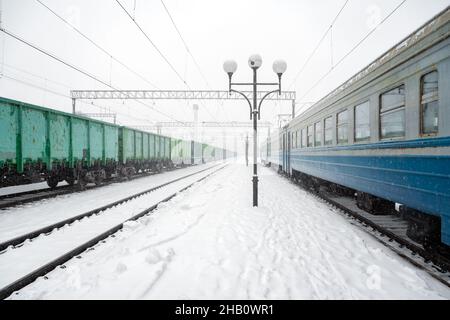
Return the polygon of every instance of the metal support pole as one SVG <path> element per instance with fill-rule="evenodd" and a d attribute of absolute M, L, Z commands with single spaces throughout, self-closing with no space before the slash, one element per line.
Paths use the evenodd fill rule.
<path fill-rule="evenodd" d="M 74 98 L 72 98 L 72 113 L 75 114 L 76 114 L 76 99 Z"/>
<path fill-rule="evenodd" d="M 258 186 L 257 163 L 257 119 L 258 114 L 257 93 L 257 68 L 253 68 L 253 125 L 254 133 L 253 131 L 254 136 L 253 147 L 254 145 L 253 152 L 253 207 L 258 207 Z"/>

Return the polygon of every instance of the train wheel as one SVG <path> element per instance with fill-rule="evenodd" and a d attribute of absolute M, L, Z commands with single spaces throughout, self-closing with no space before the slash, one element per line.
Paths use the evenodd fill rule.
<path fill-rule="evenodd" d="M 102 185 L 101 184 L 103 179 L 102 178 L 100 175 L 96 175 L 95 178 L 94 182 L 96 186 Z"/>
<path fill-rule="evenodd" d="M 50 177 L 47 179 L 47 183 L 48 185 L 51 189 L 55 189 L 57 186 L 59 181 L 58 178 L 54 177 Z"/>
<path fill-rule="evenodd" d="M 74 177 L 68 177 L 64 180 L 67 182 L 69 186 L 73 186 L 75 182 L 75 181 Z"/>

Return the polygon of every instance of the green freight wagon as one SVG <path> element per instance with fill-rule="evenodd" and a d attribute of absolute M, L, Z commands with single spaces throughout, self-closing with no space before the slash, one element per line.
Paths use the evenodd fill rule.
<path fill-rule="evenodd" d="M 118 160 L 118 146 L 117 142 L 118 126 L 54 110 L 0 97 L 0 152 L 1 186 L 21 184 L 41 181 L 45 179 L 50 187 L 56 187 L 59 181 L 65 180 L 72 185 L 76 180 L 99 182 L 106 176 L 113 171 Z"/>
<path fill-rule="evenodd" d="M 176 139 L 172 138 L 171 141 L 171 160 L 174 166 L 181 166 L 190 165 L 192 164 L 191 153 L 191 141 L 187 141 L 180 139 Z"/>
<path fill-rule="evenodd" d="M 168 159 L 166 159 L 165 154 L 166 148 L 164 144 L 166 142 L 164 137 L 146 132 L 126 127 L 120 127 L 119 132 L 119 170 L 123 176 L 129 176 L 140 171 L 143 172 L 152 170 L 159 171 L 166 165 Z M 170 152 L 168 149 L 167 153 L 169 156 Z"/>

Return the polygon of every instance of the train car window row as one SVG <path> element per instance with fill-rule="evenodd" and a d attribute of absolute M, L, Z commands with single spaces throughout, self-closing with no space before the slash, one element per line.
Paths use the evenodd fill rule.
<path fill-rule="evenodd" d="M 381 140 L 401 138 L 405 137 L 406 86 L 403 84 L 379 95 L 379 117 L 380 129 L 379 134 Z M 432 71 L 422 76 L 420 82 L 420 135 L 437 135 L 439 128 L 439 94 L 438 71 Z M 329 116 L 323 120 L 308 126 L 296 132 L 296 148 L 316 147 L 325 146 L 330 146 L 334 144 L 333 137 L 333 116 Z M 369 142 L 371 138 L 370 107 L 370 102 L 366 101 L 354 107 L 354 139 L 355 143 Z M 346 109 L 336 114 L 336 140 L 338 145 L 345 144 L 349 142 L 349 109 Z"/>

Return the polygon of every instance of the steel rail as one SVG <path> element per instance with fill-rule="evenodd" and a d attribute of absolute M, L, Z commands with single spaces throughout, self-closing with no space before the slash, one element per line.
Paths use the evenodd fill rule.
<path fill-rule="evenodd" d="M 54 230 L 58 229 L 64 226 L 87 217 L 89 217 L 117 206 L 145 195 L 166 186 L 187 178 L 214 168 L 221 164 L 217 164 L 208 168 L 183 176 L 159 185 L 138 193 L 132 195 L 116 201 L 112 203 L 99 207 L 66 219 L 36 230 L 27 233 L 9 240 L 0 243 L 0 254 L 10 246 L 18 247 L 22 244 L 27 240 L 31 240 L 37 237 L 42 234 L 48 234 Z"/>
<path fill-rule="evenodd" d="M 15 292 L 34 282 L 39 277 L 44 276 L 52 270 L 68 261 L 74 257 L 79 255 L 108 237 L 113 235 L 117 232 L 122 229 L 125 223 L 131 221 L 135 221 L 147 215 L 156 209 L 161 204 L 170 200 L 180 193 L 185 191 L 197 183 L 204 180 L 213 174 L 226 167 L 228 165 L 224 165 L 205 176 L 193 182 L 187 186 L 171 194 L 162 200 L 153 205 L 130 218 L 102 233 L 90 240 L 46 264 L 38 268 L 21 278 L 8 285 L 0 290 L 0 301 L 8 297 Z M 204 170 L 203 171 L 217 167 L 217 165 Z"/>
<path fill-rule="evenodd" d="M 364 229 L 378 241 L 415 266 L 425 271 L 431 276 L 448 287 L 450 287 L 450 260 L 436 252 L 429 252 L 419 245 L 414 243 L 410 240 L 399 235 L 380 225 L 336 200 L 330 198 L 327 193 L 319 191 L 314 191 L 302 185 L 293 179 L 289 178 L 291 182 L 300 187 L 304 190 L 333 207 L 339 210 L 348 217 L 352 218 L 359 222 L 361 229 Z M 405 252 L 400 251 L 405 248 L 410 250 L 411 257 Z M 396 248 L 392 245 L 396 242 L 400 248 Z M 418 256 L 422 258 L 422 263 L 416 259 Z M 338 197 L 342 199 L 349 197 L 343 196 Z M 377 232 L 381 235 L 378 236 L 373 232 Z M 437 272 L 431 272 L 432 268 Z M 430 269 L 429 263 L 433 264 Z M 338 195 L 333 194 L 334 197 Z M 287 177 L 284 173 L 283 176 Z"/>

